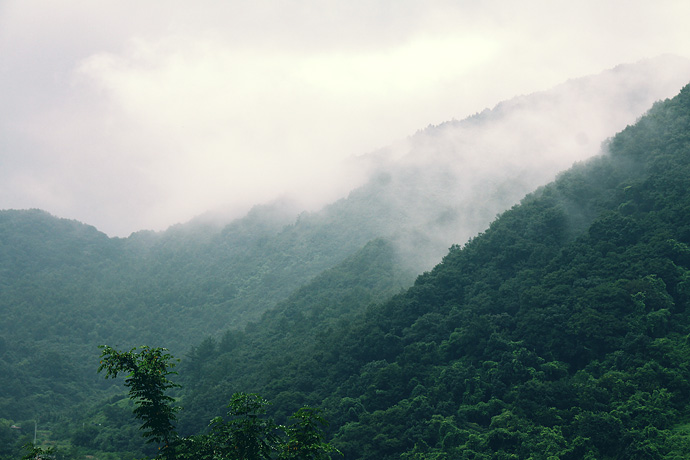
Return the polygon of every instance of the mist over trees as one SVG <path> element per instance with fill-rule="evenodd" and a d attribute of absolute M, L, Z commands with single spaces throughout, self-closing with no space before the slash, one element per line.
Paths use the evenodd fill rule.
<path fill-rule="evenodd" d="M 222 226 L 201 219 L 160 233 L 138 232 L 127 238 L 109 238 L 90 226 L 35 210 L 0 211 L 0 382 L 6 390 L 0 399 L 0 434 L 16 443 L 25 438 L 30 420 L 39 421 L 46 439 L 61 439 L 73 448 L 154 456 L 142 443 L 121 388 L 95 376 L 99 343 L 122 348 L 163 345 L 184 357 L 179 370 L 183 389 L 176 394 L 186 408 L 177 428 L 187 434 L 200 432 L 236 392 L 257 392 L 273 402 L 269 414 L 280 422 L 306 404 L 323 408 L 330 441 L 348 458 L 497 458 L 525 458 L 541 449 L 561 458 L 668 458 L 688 452 L 683 428 L 687 373 L 685 358 L 687 256 L 687 87 L 676 99 L 657 104 L 650 113 L 607 143 L 608 154 L 577 165 L 504 212 L 573 161 L 591 156 L 598 147 L 591 139 L 604 134 L 588 129 L 608 117 L 619 122 L 652 94 L 640 68 L 632 65 L 531 96 L 521 97 L 470 118 L 427 128 L 400 144 L 367 157 L 375 171 L 366 184 L 318 212 L 298 214 L 283 202 L 255 207 L 246 217 Z M 10 426 L 23 421 L 21 432 Z"/>
<path fill-rule="evenodd" d="M 608 144 L 607 154 L 568 170 L 499 217 L 487 230 L 462 246 L 454 246 L 438 266 L 417 278 L 411 289 L 353 315 L 333 313 L 329 319 L 299 314 L 310 310 L 290 306 L 267 313 L 259 324 L 219 341 L 205 341 L 187 358 L 189 389 L 184 399 L 199 411 L 209 410 L 235 388 L 247 388 L 280 402 L 274 413 L 279 417 L 300 404 L 320 404 L 331 423 L 332 442 L 348 459 L 536 458 L 671 459 L 690 455 L 690 432 L 687 427 L 690 368 L 687 356 L 690 327 L 687 314 L 690 234 L 688 181 L 690 176 L 690 86 L 677 97 L 658 104 L 634 126 L 628 127 Z"/>

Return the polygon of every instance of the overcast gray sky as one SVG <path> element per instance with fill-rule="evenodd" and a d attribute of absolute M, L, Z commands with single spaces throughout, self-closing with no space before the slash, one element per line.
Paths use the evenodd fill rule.
<path fill-rule="evenodd" d="M 269 200 L 286 191 L 297 193 L 314 206 L 346 192 L 351 176 L 340 160 L 373 151 L 428 125 L 463 118 L 513 96 L 545 89 L 569 79 L 668 52 L 690 58 L 690 36 L 687 32 L 690 4 L 685 0 L 631 1 L 579 0 L 507 1 L 317 0 L 187 1 L 177 0 L 1 0 L 0 5 L 0 209 L 38 207 L 61 217 L 76 218 L 112 235 L 125 236 L 138 229 L 161 229 L 222 205 L 240 214 L 253 204 Z"/>

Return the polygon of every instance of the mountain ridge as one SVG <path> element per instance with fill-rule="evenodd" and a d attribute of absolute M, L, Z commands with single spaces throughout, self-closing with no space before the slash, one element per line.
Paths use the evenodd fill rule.
<path fill-rule="evenodd" d="M 388 169 L 381 167 L 370 183 L 320 211 L 292 216 L 289 212 L 275 214 L 269 207 L 257 208 L 255 212 L 221 229 L 205 222 L 178 226 L 161 233 L 139 232 L 128 238 L 110 238 L 88 225 L 53 217 L 41 211 L 1 211 L 0 262 L 0 271 L 13 275 L 1 278 L 0 303 L 6 320 L 0 325 L 4 346 L 0 366 L 21 369 L 23 379 L 35 380 L 36 395 L 57 395 L 42 399 L 62 404 L 55 414 L 74 403 L 59 394 L 67 395 L 79 380 L 105 391 L 113 391 L 89 372 L 98 355 L 94 345 L 105 343 L 121 347 L 164 343 L 178 355 L 210 334 L 222 341 L 228 328 L 257 327 L 252 322 L 277 305 L 282 311 L 268 315 L 296 315 L 282 302 L 298 302 L 289 296 L 308 283 L 326 282 L 318 276 L 355 256 L 368 244 L 374 265 L 394 261 L 392 273 L 376 288 L 392 294 L 413 281 L 414 275 L 437 263 L 453 242 L 464 241 L 459 235 L 480 233 L 493 218 L 523 196 L 509 173 L 504 179 L 482 182 L 479 172 L 466 183 L 457 180 L 458 164 L 450 168 L 434 164 L 423 170 L 403 161 Z M 2 407 L 14 419 L 29 419 L 38 399 L 3 400 Z M 398 331 L 379 343 L 379 337 L 350 343 L 349 350 L 374 348 L 391 351 L 399 345 Z M 457 138 L 436 136 L 440 146 L 406 153 L 443 153 L 443 142 L 452 149 L 448 156 L 456 159 Z M 66 376 L 76 372 L 79 378 L 64 384 L 56 394 L 53 384 L 60 368 L 71 369 Z M 346 305 L 356 313 L 367 307 L 376 294 L 370 291 Z M 8 227 L 9 216 L 21 216 L 41 225 L 24 225 L 22 232 Z M 325 355 L 310 363 L 319 366 L 339 360 Z M 473 189 L 480 191 L 459 204 L 454 200 Z M 278 401 L 297 401 L 282 390 L 277 393 Z M 366 352 L 353 353 L 349 365 L 355 366 Z M 510 249 L 513 258 L 522 256 L 520 245 Z M 639 150 L 646 146 L 643 139 L 630 143 Z M 299 368 L 308 376 L 312 372 L 305 361 Z M 298 386 L 308 390 L 311 384 L 303 379 Z M 590 211 L 579 216 L 585 226 Z M 275 390 L 281 389 L 281 379 L 275 379 Z M 554 223 L 558 223 L 560 213 L 554 211 Z M 379 246 L 370 241 L 388 241 Z M 337 371 L 330 379 L 344 373 Z"/>
<path fill-rule="evenodd" d="M 685 458 L 690 452 L 690 433 L 687 429 L 690 370 L 688 359 L 690 276 L 690 84 L 674 98 L 655 104 L 644 117 L 615 136 L 607 145 L 607 153 L 571 168 L 500 215 L 486 230 L 463 245 L 453 246 L 439 265 L 419 276 L 410 289 L 360 311 L 337 329 L 317 327 L 290 339 L 302 347 L 285 347 L 281 340 L 255 354 L 252 370 L 243 376 L 245 354 L 259 343 L 268 344 L 282 325 L 269 316 L 239 337 L 231 351 L 210 345 L 202 357 L 190 355 L 188 365 L 199 365 L 193 389 L 183 397 L 197 408 L 204 401 L 223 401 L 225 393 L 246 385 L 278 402 L 278 416 L 304 403 L 323 406 L 331 423 L 330 436 L 346 459 L 546 458 L 655 459 Z"/>

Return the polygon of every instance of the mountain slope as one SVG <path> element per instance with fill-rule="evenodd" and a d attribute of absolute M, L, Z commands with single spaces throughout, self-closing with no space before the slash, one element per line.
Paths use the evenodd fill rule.
<path fill-rule="evenodd" d="M 465 241 L 483 229 L 496 215 L 514 204 L 525 194 L 548 181 L 574 161 L 592 156 L 605 135 L 623 127 L 618 125 L 627 119 L 630 123 L 655 100 L 665 94 L 686 74 L 690 79 L 690 63 L 685 60 L 665 58 L 620 67 L 597 76 L 574 80 L 549 91 L 514 99 L 468 119 L 428 128 L 406 141 L 366 159 L 377 164 L 371 180 L 342 199 L 317 212 L 300 214 L 285 201 L 255 208 L 248 216 L 224 227 L 198 222 L 176 226 L 160 234 L 139 232 L 126 239 L 107 239 L 102 235 L 88 237 L 75 233 L 54 242 L 50 231 L 62 231 L 42 223 L 43 233 L 4 226 L 0 235 L 6 252 L 4 268 L 8 273 L 21 272 L 32 278 L 33 289 L 8 287 L 13 297 L 0 300 L 7 310 L 56 312 L 37 299 L 54 297 L 56 286 L 82 285 L 64 298 L 63 314 L 88 321 L 89 334 L 97 341 L 132 346 L 142 343 L 168 343 L 173 351 L 183 351 L 206 335 L 217 334 L 229 327 L 239 327 L 254 319 L 322 272 L 352 255 L 372 239 L 383 237 L 395 241 L 403 269 L 420 272 L 438 262 L 451 244 Z M 11 339 L 13 330 L 24 330 L 34 323 L 17 316 L 17 323 L 3 332 Z M 30 292 L 38 298 L 21 307 L 21 292 Z M 52 271 L 52 258 L 63 267 Z M 17 214 L 6 210 L 6 221 Z M 34 269 L 21 271 L 32 263 Z"/>
<path fill-rule="evenodd" d="M 294 327 L 292 342 L 309 341 L 312 349 L 299 348 L 299 363 L 243 377 L 242 348 L 264 343 L 257 331 L 266 326 L 263 336 L 278 334 L 279 326 L 266 320 L 246 332 L 231 351 L 218 350 L 203 364 L 193 355 L 188 366 L 200 365 L 198 387 L 212 388 L 218 402 L 240 382 L 255 380 L 253 390 L 279 402 L 278 414 L 305 403 L 325 406 L 334 442 L 347 458 L 516 458 L 610 459 L 683 458 L 690 454 L 690 435 L 685 424 L 690 418 L 689 304 L 690 292 L 690 85 L 675 98 L 655 105 L 647 115 L 611 140 L 604 155 L 571 169 L 503 214 L 483 233 L 462 246 L 454 246 L 437 267 L 419 277 L 412 288 L 334 328 L 303 332 Z M 253 358 L 274 364 L 291 355 L 279 339 Z M 190 388 L 189 401 L 195 401 L 195 389 Z"/>
<path fill-rule="evenodd" d="M 291 301 L 289 295 L 308 282 L 320 283 L 319 274 L 358 254 L 368 242 L 381 237 L 394 242 L 393 249 L 379 252 L 392 266 L 374 257 L 375 266 L 390 266 L 391 271 L 362 298 L 332 312 L 333 322 L 363 310 L 377 295 L 370 291 L 375 287 L 385 294 L 399 290 L 416 273 L 435 264 L 453 242 L 462 242 L 485 227 L 494 216 L 517 201 L 524 193 L 549 180 L 562 163 L 590 156 L 602 126 L 637 117 L 643 102 L 660 96 L 687 70 L 687 61 L 650 61 L 604 73 L 591 79 L 576 80 L 559 89 L 515 99 L 469 119 L 428 128 L 400 144 L 366 158 L 378 166 L 370 181 L 347 196 L 317 212 L 299 214 L 283 202 L 255 208 L 248 216 L 223 227 L 199 222 L 176 226 L 162 233 L 139 232 L 126 239 L 110 239 L 89 226 L 52 217 L 39 211 L 0 211 L 0 292 L 2 364 L 28 382 L 31 394 L 21 392 L 13 382 L 14 373 L 0 373 L 0 383 L 13 390 L 0 400 L 2 412 L 12 419 L 29 419 L 39 411 L 56 420 L 88 394 L 78 394 L 77 388 L 107 388 L 92 372 L 101 342 L 124 348 L 147 344 L 164 344 L 178 356 L 208 335 L 220 336 L 226 328 L 239 328 L 275 306 L 298 317 L 307 311 L 322 308 L 323 302 Z M 337 295 L 357 298 L 357 284 L 339 290 Z M 316 325 L 329 324 L 331 314 L 315 317 Z M 582 120 L 595 119 L 599 113 L 595 132 Z M 304 377 L 304 395 L 312 395 L 308 378 Z M 549 134 L 556 124 L 560 126 L 557 138 Z M 506 152 L 516 152 L 506 166 Z M 303 376 L 312 375 L 305 361 Z M 556 163 L 546 167 L 546 158 L 553 158 Z M 586 223 L 590 215 L 585 212 L 580 218 Z M 322 393 L 315 393 L 310 398 L 318 401 Z M 350 373 L 339 370 L 332 378 Z M 565 146 L 554 139 L 569 139 Z M 360 363 L 352 357 L 349 366 Z"/>
<path fill-rule="evenodd" d="M 363 406 L 361 416 L 342 425 L 335 439 L 352 458 L 395 458 L 406 450 L 410 456 L 448 455 L 453 458 L 526 458 L 547 452 L 560 458 L 664 458 L 689 452 L 687 437 L 673 430 L 679 420 L 687 420 L 688 386 L 687 336 L 690 331 L 687 312 L 689 263 L 688 259 L 690 191 L 690 87 L 686 87 L 677 98 L 658 105 L 634 127 L 627 128 L 610 143 L 610 155 L 569 173 L 501 217 L 483 235 L 451 251 L 440 266 L 418 280 L 409 292 L 375 310 L 358 331 L 338 341 L 341 354 L 349 337 L 357 357 L 362 355 L 354 344 L 372 343 L 358 373 L 335 393 L 355 399 Z"/>
<path fill-rule="evenodd" d="M 215 268 L 207 273 L 225 272 L 228 285 L 236 271 L 240 275 L 232 296 L 225 295 L 222 307 L 210 306 L 221 318 L 238 323 L 253 319 L 289 294 L 282 286 L 301 286 L 325 269 L 333 266 L 374 238 L 384 237 L 395 242 L 404 268 L 422 271 L 437 263 L 451 244 L 465 241 L 482 230 L 496 215 L 516 203 L 527 193 L 550 180 L 575 161 L 588 158 L 597 153 L 601 141 L 637 118 L 657 99 L 674 94 L 690 76 L 690 61 L 668 57 L 615 68 L 596 76 L 574 80 L 551 90 L 514 99 L 474 117 L 429 128 L 403 142 L 363 159 L 375 164 L 371 179 L 342 199 L 315 213 L 304 213 L 269 239 L 254 253 L 243 254 L 243 258 L 228 257 L 224 249 L 240 246 L 231 237 L 212 244 L 207 252 L 212 255 L 197 262 L 206 264 L 216 256 Z M 184 276 L 179 278 L 179 297 L 195 288 Z"/>

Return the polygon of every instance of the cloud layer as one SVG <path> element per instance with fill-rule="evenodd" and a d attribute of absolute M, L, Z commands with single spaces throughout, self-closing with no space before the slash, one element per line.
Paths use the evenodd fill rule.
<path fill-rule="evenodd" d="M 114 236 L 146 228 L 160 229 L 220 206 L 237 216 L 254 204 L 287 193 L 298 195 L 306 206 L 317 206 L 344 193 L 361 179 L 361 171 L 344 160 L 400 140 L 422 127 L 455 118 L 460 119 L 510 97 L 551 87 L 565 80 L 667 52 L 690 56 L 690 41 L 683 23 L 690 14 L 690 4 L 682 1 L 636 2 L 495 1 L 483 2 L 373 0 L 365 2 L 299 0 L 238 2 L 129 1 L 39 0 L 7 0 L 0 8 L 0 209 L 38 207 L 58 215 L 85 221 Z"/>

